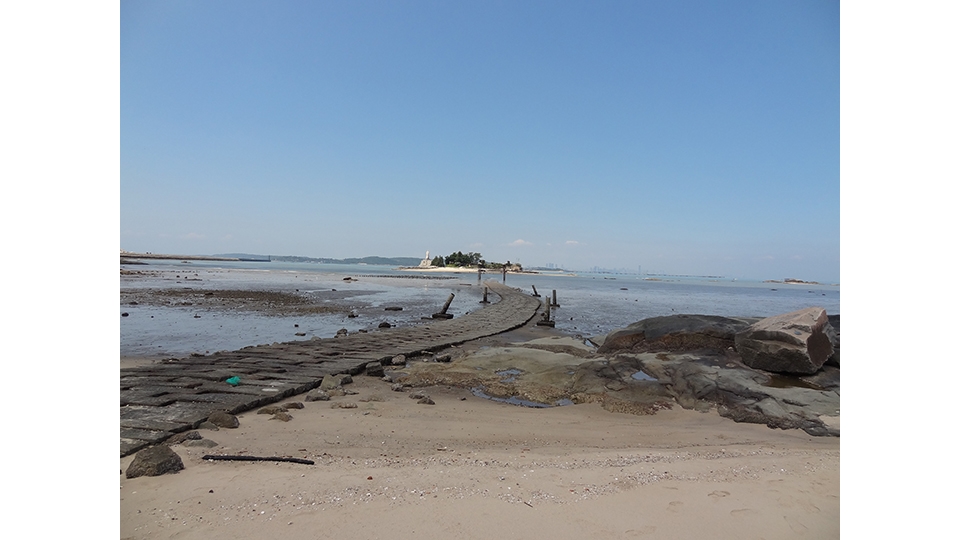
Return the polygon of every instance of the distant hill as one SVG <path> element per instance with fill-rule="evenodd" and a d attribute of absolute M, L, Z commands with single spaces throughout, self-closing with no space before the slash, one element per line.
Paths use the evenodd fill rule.
<path fill-rule="evenodd" d="M 326 258 L 319 258 L 299 256 L 260 255 L 243 253 L 220 254 L 218 257 L 233 258 L 244 260 L 256 260 L 284 262 L 308 262 L 328 264 L 356 264 L 363 263 L 373 265 L 402 266 L 418 266 L 422 259 L 414 257 L 387 257 L 371 256 L 360 258 L 348 258 L 344 259 Z"/>
<path fill-rule="evenodd" d="M 246 261 L 270 261 L 270 255 L 261 255 L 241 253 L 231 253 L 229 254 L 220 254 L 214 255 L 215 257 L 232 258 L 238 259 Z"/>

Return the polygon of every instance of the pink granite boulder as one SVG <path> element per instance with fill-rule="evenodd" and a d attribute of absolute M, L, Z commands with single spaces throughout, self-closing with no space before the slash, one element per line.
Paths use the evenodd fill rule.
<path fill-rule="evenodd" d="M 827 332 L 828 316 L 823 308 L 814 307 L 763 319 L 736 335 L 735 340 L 736 350 L 740 353 L 743 363 L 752 368 L 773 372 L 812 374 L 818 371 L 826 361 L 834 352 L 834 347 Z"/>

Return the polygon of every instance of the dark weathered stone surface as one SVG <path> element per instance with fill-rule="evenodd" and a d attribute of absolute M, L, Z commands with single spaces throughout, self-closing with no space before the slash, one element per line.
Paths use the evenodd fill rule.
<path fill-rule="evenodd" d="M 270 405 L 265 407 L 258 409 L 257 414 L 267 414 L 271 415 L 275 414 L 284 410 L 283 406 L 275 405 Z"/>
<path fill-rule="evenodd" d="M 188 440 L 183 442 L 182 445 L 187 447 L 191 447 L 210 448 L 218 446 L 218 443 L 209 439 L 200 439 L 196 440 Z"/>
<path fill-rule="evenodd" d="M 829 324 L 826 312 L 821 308 L 809 308 L 793 312 L 763 319 L 736 335 L 736 349 L 747 366 L 771 372 L 814 374 L 834 352 L 830 338 L 825 331 L 825 327 Z"/>
<path fill-rule="evenodd" d="M 376 377 L 380 377 L 384 376 L 384 369 L 383 365 L 379 362 L 372 362 L 365 365 L 365 371 L 368 376 Z"/>
<path fill-rule="evenodd" d="M 208 416 L 208 421 L 222 428 L 235 428 L 239 427 L 239 420 L 235 415 L 222 411 L 216 411 Z"/>
<path fill-rule="evenodd" d="M 433 320 L 420 326 L 385 329 L 377 332 L 348 334 L 345 330 L 335 339 L 321 339 L 248 347 L 240 350 L 180 359 L 164 363 L 120 370 L 121 399 L 120 414 L 121 427 L 149 432 L 128 431 L 121 435 L 121 457 L 175 433 L 197 428 L 215 411 L 222 410 L 235 414 L 281 401 L 317 388 L 327 374 L 357 375 L 371 362 L 385 362 L 398 355 L 420 354 L 517 328 L 533 318 L 540 305 L 538 300 L 496 282 L 488 282 L 489 289 L 500 296 L 500 301 L 450 321 Z M 237 375 L 242 380 L 235 388 L 224 380 Z M 348 383 L 341 379 L 334 387 Z"/>
<path fill-rule="evenodd" d="M 652 374 L 675 398 L 680 405 L 687 409 L 704 410 L 715 407 L 721 415 L 742 422 L 758 423 L 781 429 L 797 428 L 818 436 L 839 436 L 839 431 L 828 427 L 820 416 L 839 416 L 840 404 L 839 387 L 831 389 L 818 387 L 801 377 L 770 374 L 744 365 L 736 356 L 715 354 L 662 354 L 647 353 L 633 356 L 645 372 Z M 627 361 L 628 356 L 618 357 L 617 362 Z M 840 371 L 834 368 L 838 380 Z"/>
<path fill-rule="evenodd" d="M 196 431 L 189 431 L 176 434 L 168 439 L 166 440 L 166 444 L 171 445 L 179 444 L 185 441 L 190 440 L 199 440 L 203 437 Z"/>
<path fill-rule="evenodd" d="M 632 324 L 625 328 L 612 332 L 606 336 L 597 352 L 603 354 L 618 352 L 671 351 L 706 349 L 723 350 L 734 345 L 736 335 L 758 320 L 754 318 L 734 318 L 704 315 L 682 314 L 645 319 Z"/>
<path fill-rule="evenodd" d="M 829 325 L 824 329 L 834 347 L 834 353 L 825 363 L 840 367 L 840 314 L 828 316 Z"/>
<path fill-rule="evenodd" d="M 184 468 L 181 458 L 168 445 L 158 445 L 139 451 L 128 467 L 125 474 L 128 479 L 135 478 L 141 476 L 157 476 L 176 472 Z"/>

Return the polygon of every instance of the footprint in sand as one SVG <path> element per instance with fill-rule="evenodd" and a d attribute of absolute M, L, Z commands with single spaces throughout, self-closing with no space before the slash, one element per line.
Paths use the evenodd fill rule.
<path fill-rule="evenodd" d="M 741 518 L 755 517 L 761 515 L 758 511 L 752 509 L 744 508 L 739 509 L 731 510 L 730 514 L 732 517 Z"/>
<path fill-rule="evenodd" d="M 716 490 L 707 495 L 715 500 L 719 500 L 721 498 L 729 496 L 730 494 L 729 492 L 721 490 Z"/>
<path fill-rule="evenodd" d="M 672 512 L 678 512 L 682 510 L 682 507 L 684 503 L 681 501 L 671 501 L 668 505 L 667 510 L 671 511 Z"/>

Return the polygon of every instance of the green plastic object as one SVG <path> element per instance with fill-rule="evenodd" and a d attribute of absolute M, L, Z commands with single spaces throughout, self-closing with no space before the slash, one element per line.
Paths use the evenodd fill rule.
<path fill-rule="evenodd" d="M 240 381 L 240 377 L 238 376 L 234 376 L 225 380 L 226 383 L 230 384 L 232 386 L 236 386 L 238 385 Z"/>

